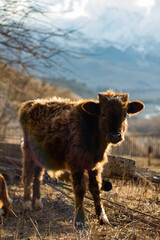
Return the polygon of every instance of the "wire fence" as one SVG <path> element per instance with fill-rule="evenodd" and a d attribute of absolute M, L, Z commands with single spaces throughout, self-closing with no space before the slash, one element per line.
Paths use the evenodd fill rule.
<path fill-rule="evenodd" d="M 111 154 L 130 158 L 136 160 L 138 166 L 141 167 L 146 167 L 152 165 L 159 167 L 160 167 L 160 133 L 148 133 L 146 134 L 128 134 L 125 138 L 125 140 L 121 145 L 113 147 L 112 150 Z M 12 128 L 8 128 L 4 131 L 0 130 L 0 149 L 5 147 L 6 154 L 11 155 L 9 156 L 15 155 L 14 147 L 16 149 L 20 148 L 20 145 L 22 136 L 20 127 L 13 128 L 11 127 Z M 21 156 L 19 151 L 20 150 L 15 150 L 19 152 L 16 155 Z"/>
<path fill-rule="evenodd" d="M 142 134 L 128 134 L 126 137 L 124 142 L 119 146 L 113 147 L 112 152 L 113 154 L 121 156 L 125 156 L 136 160 L 139 167 L 147 167 L 152 165 L 156 166 L 160 166 L 160 133 L 144 133 Z"/>
<path fill-rule="evenodd" d="M 20 127 L 12 128 L 14 127 L 7 127 L 9 128 L 0 129 L 0 143 L 16 144 L 20 144 L 21 143 L 22 135 Z"/>

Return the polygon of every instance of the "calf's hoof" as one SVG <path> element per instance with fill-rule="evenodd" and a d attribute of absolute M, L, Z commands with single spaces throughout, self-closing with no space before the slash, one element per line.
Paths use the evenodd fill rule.
<path fill-rule="evenodd" d="M 106 214 L 105 213 L 104 209 L 102 208 L 101 214 L 99 218 L 99 221 L 100 225 L 107 224 L 111 226 L 111 225 Z"/>
<path fill-rule="evenodd" d="M 85 222 L 84 221 L 84 213 L 80 211 L 78 211 L 77 214 L 75 221 L 75 227 L 77 230 L 81 230 L 84 229 Z"/>
<path fill-rule="evenodd" d="M 14 203 L 13 202 L 13 201 L 10 197 L 9 200 L 10 204 Z"/>
<path fill-rule="evenodd" d="M 35 209 L 43 209 L 43 204 L 41 198 L 39 199 L 34 199 L 33 201 L 33 205 Z"/>
<path fill-rule="evenodd" d="M 22 204 L 24 211 L 29 211 L 27 210 L 31 211 L 32 209 L 32 205 L 31 201 L 23 201 Z"/>
<path fill-rule="evenodd" d="M 83 230 L 84 228 L 84 221 L 80 221 L 76 219 L 75 222 L 75 228 L 78 230 Z"/>

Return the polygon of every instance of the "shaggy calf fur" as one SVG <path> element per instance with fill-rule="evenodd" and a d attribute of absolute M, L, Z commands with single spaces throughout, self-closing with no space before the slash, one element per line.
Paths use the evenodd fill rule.
<path fill-rule="evenodd" d="M 3 176 L 0 173 L 0 215 L 5 215 L 3 214 L 8 213 L 11 207 L 12 201 L 9 197 L 8 195 L 8 191 L 6 182 Z"/>
<path fill-rule="evenodd" d="M 44 168 L 56 171 L 65 169 L 70 171 L 72 180 L 75 197 L 75 204 L 77 212 L 76 223 L 84 223 L 83 199 L 86 189 L 86 181 L 85 177 L 87 172 L 89 179 L 89 189 L 93 197 L 97 216 L 102 224 L 109 221 L 106 216 L 100 199 L 101 175 L 103 165 L 106 160 L 103 153 L 108 152 L 110 145 L 118 143 L 124 139 L 124 133 L 127 127 L 127 114 L 136 114 L 144 108 L 144 104 L 138 101 L 129 102 L 129 94 L 117 93 L 110 90 L 106 93 L 100 93 L 97 101 L 91 100 L 87 100 L 76 102 L 72 102 L 68 100 L 59 98 L 45 99 L 41 99 L 25 102 L 21 107 L 19 113 L 19 118 L 22 129 L 24 142 L 22 147 L 23 155 L 23 171 L 24 193 L 23 205 L 25 209 L 31 209 L 30 185 L 33 177 L 33 204 L 35 208 L 43 208 L 40 198 L 40 179 L 43 173 Z"/>

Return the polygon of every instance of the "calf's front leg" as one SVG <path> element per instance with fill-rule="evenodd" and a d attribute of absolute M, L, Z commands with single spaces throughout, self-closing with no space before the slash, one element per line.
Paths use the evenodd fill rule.
<path fill-rule="evenodd" d="M 103 206 L 101 202 L 100 196 L 101 182 L 101 171 L 96 170 L 95 170 L 88 171 L 89 177 L 89 189 L 93 197 L 96 213 L 96 214 L 98 217 L 101 225 L 102 224 L 106 223 L 110 224 L 108 219 L 105 213 Z"/>
<path fill-rule="evenodd" d="M 82 172 L 79 172 L 71 173 L 72 177 L 73 188 L 75 196 L 75 203 L 76 213 L 75 226 L 79 228 L 79 229 L 83 227 L 84 225 L 84 214 L 83 203 L 84 195 L 86 191 L 86 187 L 85 180 L 84 172 L 80 171 Z"/>

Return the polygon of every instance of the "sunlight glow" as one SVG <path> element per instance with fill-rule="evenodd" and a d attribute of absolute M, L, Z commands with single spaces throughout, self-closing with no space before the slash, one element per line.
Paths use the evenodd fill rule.
<path fill-rule="evenodd" d="M 149 8 L 154 6 L 155 2 L 155 0 L 137 0 L 137 5 L 140 7 L 145 7 Z"/>
<path fill-rule="evenodd" d="M 63 16 L 64 18 L 75 19 L 79 17 L 83 17 L 83 16 L 87 17 L 88 15 L 85 9 L 87 1 L 85 0 L 77 1 L 79 0 L 64 0 L 63 4 L 57 4 L 51 7 L 50 6 L 50 11 L 51 11 L 58 14 L 59 13 L 61 15 L 63 11 Z"/>
<path fill-rule="evenodd" d="M 150 14 L 150 12 L 152 8 L 155 4 L 155 0 L 137 0 L 136 4 L 137 6 L 142 8 L 146 8 L 147 14 Z"/>

